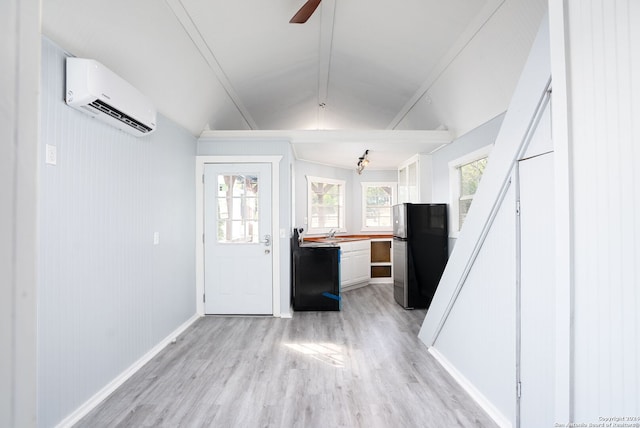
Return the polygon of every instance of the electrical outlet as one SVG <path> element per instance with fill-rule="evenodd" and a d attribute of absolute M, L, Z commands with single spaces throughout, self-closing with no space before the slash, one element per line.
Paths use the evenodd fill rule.
<path fill-rule="evenodd" d="M 51 145 L 47 144 L 46 146 L 46 150 L 45 163 L 51 165 L 56 165 L 57 163 L 57 150 L 56 146 Z"/>
<path fill-rule="evenodd" d="M 159 245 L 160 240 L 160 236 L 159 232 L 154 232 L 153 237 L 153 244 L 155 245 Z"/>

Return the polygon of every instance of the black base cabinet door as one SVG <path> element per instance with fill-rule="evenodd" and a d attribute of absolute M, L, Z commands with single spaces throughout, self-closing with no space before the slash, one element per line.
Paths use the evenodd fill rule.
<path fill-rule="evenodd" d="M 293 291 L 293 309 L 297 311 L 339 311 L 341 306 L 340 301 L 339 254 L 339 248 L 322 248 L 314 247 L 308 248 L 300 247 L 293 252 Z"/>

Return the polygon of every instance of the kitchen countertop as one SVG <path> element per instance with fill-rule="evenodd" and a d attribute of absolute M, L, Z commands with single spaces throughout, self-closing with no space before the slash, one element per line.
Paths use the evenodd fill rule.
<path fill-rule="evenodd" d="M 340 243 L 356 241 L 385 238 L 390 239 L 392 235 L 387 235 L 378 234 L 374 235 L 341 235 L 331 238 L 319 236 L 320 237 L 309 237 L 305 238 L 300 246 L 303 247 L 339 247 Z"/>

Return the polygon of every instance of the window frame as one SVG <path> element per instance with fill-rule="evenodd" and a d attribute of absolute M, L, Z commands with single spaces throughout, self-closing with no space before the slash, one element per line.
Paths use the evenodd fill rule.
<path fill-rule="evenodd" d="M 307 182 L 307 229 L 306 233 L 310 235 L 326 234 L 333 230 L 336 232 L 342 233 L 346 232 L 346 207 L 345 203 L 346 199 L 346 181 L 342 180 L 322 177 L 310 176 L 306 176 Z M 339 227 L 326 227 L 314 228 L 311 226 L 312 208 L 313 201 L 312 196 L 312 183 L 320 183 L 331 184 L 340 186 L 339 190 L 338 221 Z"/>
<path fill-rule="evenodd" d="M 393 230 L 393 224 L 391 224 L 387 227 L 370 227 L 366 226 L 366 210 L 367 206 L 366 189 L 370 187 L 391 187 L 391 202 L 389 208 L 391 212 L 393 206 L 397 201 L 398 183 L 394 182 L 361 182 L 361 232 L 388 232 Z"/>
<path fill-rule="evenodd" d="M 459 202 L 461 195 L 460 167 L 484 158 L 488 158 L 493 148 L 493 144 L 490 144 L 451 161 L 448 163 L 449 169 L 450 196 L 449 223 L 449 236 L 452 238 L 458 238 L 461 228 L 459 216 L 460 212 L 460 207 Z M 467 198 L 472 200 L 474 198 Z"/>

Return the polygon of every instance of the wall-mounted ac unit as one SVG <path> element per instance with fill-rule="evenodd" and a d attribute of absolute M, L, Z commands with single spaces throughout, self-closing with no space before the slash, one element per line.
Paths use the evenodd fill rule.
<path fill-rule="evenodd" d="M 152 103 L 134 87 L 110 70 L 95 60 L 69 57 L 66 60 L 66 103 L 70 106 L 88 114 L 135 136 L 144 136 L 154 131 L 156 127 L 156 110 Z"/>

